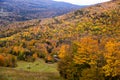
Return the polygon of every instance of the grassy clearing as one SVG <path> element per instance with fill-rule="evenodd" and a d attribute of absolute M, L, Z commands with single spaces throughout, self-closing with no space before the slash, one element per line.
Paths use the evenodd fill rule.
<path fill-rule="evenodd" d="M 11 68 L 6 68 L 0 67 L 0 80 L 62 80 L 59 75 L 58 71 L 57 70 L 57 64 L 47 64 L 43 62 L 45 61 L 41 60 L 38 60 L 32 63 L 33 62 L 24 62 L 22 61 L 18 62 L 18 67 L 14 68 L 15 69 Z M 29 64 L 31 68 L 29 69 L 27 68 L 28 66 Z"/>
<path fill-rule="evenodd" d="M 42 60 L 38 60 L 34 62 L 28 62 L 20 61 L 19 60 L 18 65 L 15 69 L 20 70 L 30 71 L 35 72 L 58 72 L 57 69 L 57 64 L 56 63 L 54 64 L 48 64 L 46 63 Z"/>

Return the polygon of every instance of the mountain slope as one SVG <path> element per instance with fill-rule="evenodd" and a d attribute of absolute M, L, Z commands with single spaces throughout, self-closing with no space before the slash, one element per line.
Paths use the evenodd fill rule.
<path fill-rule="evenodd" d="M 58 49 L 62 43 L 71 43 L 72 41 L 81 39 L 81 37 L 91 35 L 95 36 L 98 38 L 104 38 L 104 37 L 108 38 L 110 37 L 120 40 L 120 39 L 118 36 L 120 35 L 119 30 L 120 32 L 120 26 L 119 22 L 120 18 L 120 13 L 119 9 L 120 4 L 119 1 L 110 1 L 112 2 L 108 2 L 101 4 L 78 10 L 74 12 L 69 13 L 62 16 L 51 18 L 40 20 L 32 20 L 23 22 L 19 22 L 7 25 L 6 27 L 1 27 L 0 29 L 0 33 L 1 47 L 8 47 L 7 44 L 5 46 L 4 42 L 9 41 L 15 41 L 14 43 L 9 45 L 9 47 L 14 47 L 14 45 L 18 43 L 18 42 L 22 44 L 23 43 L 27 44 L 26 45 L 26 48 L 30 50 L 27 43 L 25 43 L 27 40 L 28 43 L 31 42 L 33 39 L 37 45 L 45 46 L 47 46 L 43 44 L 47 44 L 47 41 L 51 43 L 51 45 L 55 47 L 55 43 L 57 47 Z M 32 49 L 39 49 L 36 45 L 36 47 Z M 53 52 L 56 48 L 52 48 Z M 51 50 L 50 53 L 52 53 Z M 52 45 L 53 44 L 54 42 L 54 45 Z M 49 54 L 49 49 L 48 52 Z M 34 52 L 33 50 L 32 52 Z"/>
<path fill-rule="evenodd" d="M 56 62 L 58 60 L 59 60 L 58 57 L 63 57 L 67 55 L 67 59 L 64 60 L 60 60 L 63 61 L 63 64 L 59 65 L 59 70 L 64 72 L 61 73 L 63 77 L 66 77 L 64 75 L 71 75 L 71 73 L 72 73 L 76 75 L 77 72 L 73 73 L 74 71 L 76 71 L 76 66 L 78 68 L 78 70 L 81 70 L 80 59 L 83 59 L 84 62 L 84 59 L 89 61 L 90 59 L 91 58 L 92 61 L 94 60 L 95 62 L 98 61 L 99 64 L 95 64 L 95 68 L 93 68 L 94 65 L 92 66 L 92 70 L 84 69 L 84 70 L 87 70 L 84 72 L 85 74 L 90 74 L 90 77 L 83 74 L 82 74 L 84 77 L 83 77 L 83 80 L 89 80 L 89 79 L 86 79 L 87 76 L 88 78 L 94 78 L 94 77 L 91 77 L 91 76 L 95 76 L 95 80 L 98 79 L 99 77 L 98 77 L 100 73 L 100 76 L 102 76 L 102 78 L 103 80 L 119 80 L 119 66 L 120 59 L 119 56 L 120 56 L 120 1 L 118 0 L 102 3 L 102 4 L 98 4 L 94 6 L 89 7 L 82 9 L 64 15 L 52 18 L 42 19 L 42 20 L 36 19 L 36 20 L 25 21 L 25 22 L 16 22 L 0 28 L 0 54 L 3 58 L 1 59 L 0 60 L 4 61 L 3 63 L 0 64 L 1 66 L 11 66 L 12 63 L 5 62 L 9 57 L 6 57 L 7 56 L 7 54 L 10 54 L 16 56 L 18 60 L 24 60 L 24 61 L 34 61 L 36 58 L 41 58 L 45 60 L 45 62 Z M 96 78 L 96 72 L 98 72 L 98 71 L 96 71 L 94 72 L 94 69 L 99 70 L 98 68 L 96 69 L 96 67 L 99 67 L 101 70 L 99 71 L 103 71 L 98 74 L 97 78 Z M 78 59 L 77 63 L 73 59 L 77 59 L 75 57 L 73 57 L 74 54 L 73 53 L 78 54 L 76 56 Z M 83 52 L 85 53 L 85 56 L 89 56 L 87 59 L 86 58 L 84 58 L 84 53 L 82 58 L 80 56 Z M 69 79 L 74 76 L 68 76 Z M 70 57 L 70 60 L 69 60 L 69 55 L 71 56 L 72 53 L 72 57 Z M 108 56 L 105 53 L 110 53 L 110 55 L 108 54 Z M 103 70 L 103 65 L 106 70 Z M 112 64 L 114 64 L 114 66 L 113 65 L 111 65 L 111 61 L 112 61 Z M 77 50 L 77 46 L 80 48 Z M 78 71 L 78 76 L 80 72 Z M 110 74 L 107 74 L 107 72 L 109 72 Z M 111 55 L 112 52 L 114 55 Z M 75 64 L 72 63 L 70 62 L 74 62 Z M 90 55 L 86 53 L 90 53 Z M 57 60 L 56 60 L 56 56 L 57 56 Z M 5 56 L 5 60 L 3 60 Z M 96 60 L 96 59 L 100 59 L 100 60 Z M 94 64 L 94 62 L 90 64 Z M 73 44 L 76 44 L 73 46 Z M 97 55 L 97 58 L 96 58 L 96 55 Z M 7 63 L 7 64 L 4 64 L 4 63 Z M 112 69 L 112 71 L 109 72 Z M 104 74 L 101 75 L 104 72 Z M 111 73 L 112 73 L 112 76 L 111 76 Z M 74 80 L 74 79 L 71 79 L 71 80 Z M 98 50 L 97 48 L 99 48 Z M 75 50 L 74 52 L 73 50 Z M 10 55 L 8 55 L 8 56 L 10 56 Z M 110 62 L 110 64 L 108 64 Z M 91 68 L 88 66 L 89 68 Z M 114 72 L 116 73 L 114 74 Z M 102 75 L 104 75 L 103 77 Z M 104 77 L 105 79 L 103 79 Z M 92 55 L 95 55 L 95 56 Z M 76 76 L 75 77 L 76 78 Z"/>
<path fill-rule="evenodd" d="M 12 32 L 16 34 L 17 33 L 16 30 L 20 31 L 20 30 L 24 32 L 24 28 L 23 30 L 24 27 L 25 29 L 31 27 L 29 28 L 33 27 L 33 28 L 37 26 L 42 30 L 41 28 L 45 29 L 47 27 L 51 30 L 60 30 L 69 29 L 70 27 L 73 28 L 73 32 L 75 27 L 76 29 L 77 27 L 77 26 L 81 25 L 81 26 L 86 23 L 90 24 L 90 23 L 95 25 L 93 27 L 91 26 L 92 28 L 96 25 L 100 26 L 101 25 L 106 25 L 107 27 L 108 21 L 112 21 L 112 23 L 110 24 L 109 22 L 109 26 L 110 25 L 112 25 L 113 21 L 115 24 L 114 20 L 115 15 L 119 17 L 119 1 L 110 1 L 112 2 L 108 2 L 101 4 L 97 4 L 96 6 L 92 6 L 87 8 L 81 9 L 74 12 L 69 13 L 58 17 L 51 18 L 40 20 L 33 20 L 22 22 L 14 23 L 9 25 L 4 28 L 5 27 L 1 27 L 1 31 L 3 31 L 6 33 L 1 33 L 0 35 L 5 37 L 7 37 L 8 35 L 8 37 L 12 35 L 11 33 L 10 35 L 10 30 L 12 29 L 13 31 Z M 112 15 L 114 16 L 113 19 L 113 20 L 109 18 L 113 16 Z M 115 18 L 118 19 L 120 18 Z M 90 26 L 85 26 L 88 27 Z M 114 15 L 112 14 L 116 14 Z"/>
<path fill-rule="evenodd" d="M 0 20 L 2 20 L 1 22 L 2 24 L 2 21 L 9 21 L 7 22 L 11 21 L 9 22 L 14 21 L 22 21 L 27 20 L 40 18 L 39 19 L 45 18 L 52 17 L 64 14 L 71 11 L 75 10 L 79 8 L 81 8 L 84 6 L 78 6 L 66 3 L 61 2 L 57 2 L 50 0 L 1 0 L 0 3 Z"/>

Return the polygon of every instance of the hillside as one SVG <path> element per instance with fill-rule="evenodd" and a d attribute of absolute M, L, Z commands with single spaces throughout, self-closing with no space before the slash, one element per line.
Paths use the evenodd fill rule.
<path fill-rule="evenodd" d="M 73 5 L 68 3 L 60 2 L 56 2 L 52 0 L 28 0 L 30 1 L 26 0 L 1 0 L 0 3 L 0 21 L 1 19 L 0 23 L 3 24 L 1 23 L 5 24 L 9 22 L 20 21 L 22 21 L 34 19 L 40 19 L 52 17 L 64 14 L 77 9 L 80 8 L 84 7 L 85 6 L 81 6 Z"/>
<path fill-rule="evenodd" d="M 115 1 L 113 2 L 109 2 L 101 4 L 95 5 L 97 6 L 92 6 L 87 8 L 81 9 L 74 12 L 69 13 L 62 16 L 51 18 L 40 20 L 32 20 L 23 22 L 19 22 L 7 25 L 6 27 L 1 27 L 0 30 L 0 40 L 1 52 L 5 53 L 3 52 L 7 50 L 3 50 L 8 48 L 8 52 L 9 54 L 9 50 L 13 49 L 15 47 L 19 47 L 24 49 L 24 48 L 31 52 L 31 54 L 35 53 L 39 53 L 42 49 L 43 54 L 45 50 L 45 55 L 50 53 L 50 55 L 55 54 L 57 54 L 54 51 L 55 48 L 55 51 L 59 49 L 62 44 L 69 44 L 73 41 L 75 40 L 79 40 L 82 37 L 90 35 L 90 36 L 94 35 L 94 36 L 102 38 L 107 37 L 115 38 L 115 39 L 119 40 L 119 23 L 119 1 Z M 49 49 L 50 47 L 50 51 L 49 53 Z M 41 50 L 39 49 L 40 47 L 41 49 Z M 49 47 L 48 49 L 46 48 Z M 57 53 L 58 55 L 58 52 Z"/>
<path fill-rule="evenodd" d="M 16 61 L 14 57 L 17 57 L 17 60 L 32 61 L 36 60 L 37 58 L 44 59 L 46 63 L 53 63 L 57 61 L 59 61 L 58 68 L 59 71 L 61 76 L 67 80 L 97 80 L 98 78 L 101 80 L 119 80 L 120 78 L 120 69 L 119 71 L 120 63 L 120 31 L 120 1 L 118 0 L 114 0 L 109 2 L 99 4 L 89 7 L 78 10 L 61 16 L 50 18 L 40 20 L 38 19 L 22 22 L 16 22 L 0 28 L 0 49 L 1 57 L 3 58 L 0 58 L 1 62 L 0 65 L 2 66 L 15 67 L 16 65 Z M 7 64 L 4 62 L 8 60 L 12 62 L 7 62 Z M 11 59 L 12 57 L 13 61 Z"/>
<path fill-rule="evenodd" d="M 69 13 L 58 17 L 50 18 L 39 20 L 32 20 L 23 22 L 19 22 L 8 25 L 6 27 L 2 27 L 1 25 L 1 32 L 0 36 L 1 38 L 4 37 L 10 37 L 12 35 L 18 35 L 15 33 L 19 33 L 18 34 L 20 33 L 18 32 L 23 33 L 25 29 L 26 33 L 28 29 L 29 31 L 29 28 L 33 28 L 31 30 L 34 28 L 38 28 L 39 33 L 40 32 L 43 33 L 45 32 L 52 33 L 54 30 L 60 32 L 60 30 L 63 30 L 64 33 L 64 29 L 69 29 L 70 27 L 73 28 L 73 32 L 76 27 L 77 29 L 77 26 L 82 25 L 84 25 L 87 21 L 87 24 L 91 24 L 90 25 L 94 24 L 96 27 L 98 24 L 98 27 L 102 25 L 106 25 L 108 24 L 107 20 L 111 21 L 113 20 L 108 18 L 112 16 L 109 15 L 116 14 L 114 15 L 119 16 L 119 12 L 118 14 L 119 8 L 119 1 L 113 1 L 111 2 L 107 2 L 102 4 L 98 4 L 94 6 L 89 7 L 82 9 L 78 10 L 74 12 Z M 49 30 L 46 31 L 46 28 L 50 29 L 52 32 L 49 32 Z M 109 25 L 114 25 L 112 24 L 114 21 L 114 20 L 113 21 L 111 24 L 109 22 Z M 87 25 L 86 28 L 89 27 L 91 27 Z M 102 18 L 103 20 L 99 19 Z M 95 28 L 93 27 L 91 26 L 92 27 L 90 28 Z M 114 11 L 114 13 L 111 12 Z M 40 28 L 41 31 L 39 31 Z M 62 34 L 66 35 L 63 33 L 62 33 Z M 71 30 L 66 30 L 69 31 Z M 116 19 L 118 19 L 117 17 Z M 85 28 L 85 27 L 82 27 L 84 28 Z"/>

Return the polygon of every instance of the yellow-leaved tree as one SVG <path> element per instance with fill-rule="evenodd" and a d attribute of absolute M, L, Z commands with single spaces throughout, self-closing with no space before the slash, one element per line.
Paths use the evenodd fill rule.
<path fill-rule="evenodd" d="M 106 65 L 103 66 L 103 71 L 104 69 L 105 76 L 114 77 L 120 75 L 120 42 L 112 41 L 108 41 L 105 45 L 105 51 L 104 56 L 106 61 Z"/>
<path fill-rule="evenodd" d="M 69 48 L 69 45 L 65 45 L 65 44 L 61 46 L 58 57 L 60 58 L 64 58 L 67 54 L 69 52 L 67 52 Z"/>
<path fill-rule="evenodd" d="M 86 38 L 82 38 L 78 44 L 77 42 L 78 47 L 77 52 L 77 54 L 75 54 L 74 59 L 75 63 L 78 64 L 84 64 L 85 63 L 91 65 L 96 65 L 97 54 L 99 50 L 98 49 L 98 41 L 93 39 L 90 37 L 84 37 Z"/>

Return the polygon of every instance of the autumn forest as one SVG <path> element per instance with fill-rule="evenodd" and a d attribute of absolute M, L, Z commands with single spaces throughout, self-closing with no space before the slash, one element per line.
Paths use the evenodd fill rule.
<path fill-rule="evenodd" d="M 59 74 L 60 78 L 52 79 L 54 78 L 47 79 L 39 79 L 41 80 L 120 80 L 120 1 L 118 0 L 107 2 L 84 8 L 56 17 L 43 19 L 36 19 L 27 21 L 19 22 L 14 22 L 10 24 L 6 25 L 0 26 L 0 66 L 4 68 L 7 68 L 8 70 L 12 68 L 13 69 L 19 65 L 17 64 L 21 61 L 28 62 L 32 62 L 33 63 L 38 60 L 42 60 L 45 62 L 44 63 L 52 65 L 53 64 L 57 65 L 57 70 Z M 1 76 L 4 76 L 4 74 L 0 73 L 0 79 L 5 80 L 20 80 L 17 78 L 13 78 L 9 79 Z M 32 79 L 22 79 L 25 80 L 40 80 L 38 79 L 40 78 L 36 78 Z M 39 73 L 30 73 L 36 75 Z M 25 71 L 24 75 L 27 74 Z M 48 74 L 46 75 L 50 77 Z"/>

